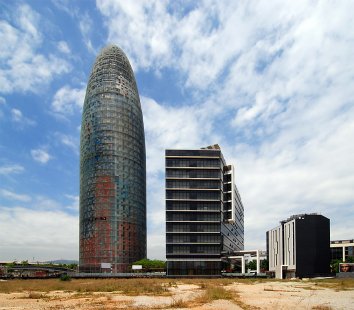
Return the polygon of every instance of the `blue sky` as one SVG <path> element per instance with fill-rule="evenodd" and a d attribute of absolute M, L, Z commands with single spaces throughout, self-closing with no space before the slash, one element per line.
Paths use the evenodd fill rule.
<path fill-rule="evenodd" d="M 86 85 L 95 58 L 101 48 L 110 43 L 120 46 L 130 59 L 136 76 L 143 110 L 147 146 L 148 258 L 165 258 L 164 167 L 164 149 L 169 148 L 197 148 L 216 143 L 220 144 L 227 162 L 236 165 L 236 180 L 245 208 L 245 248 L 250 249 L 265 249 L 265 232 L 292 214 L 317 212 L 331 219 L 331 239 L 348 239 L 354 237 L 354 104 L 353 100 L 354 78 L 354 28 L 352 16 L 354 6 L 352 1 L 232 1 L 138 1 L 117 1 L 113 0 L 79 1 L 52 0 L 20 1 L 0 0 L 0 260 L 46 260 L 62 258 L 78 259 L 79 138 L 82 108 Z"/>

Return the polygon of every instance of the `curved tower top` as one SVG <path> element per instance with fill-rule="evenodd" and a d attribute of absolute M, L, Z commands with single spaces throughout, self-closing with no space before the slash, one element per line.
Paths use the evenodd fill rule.
<path fill-rule="evenodd" d="M 111 88 L 109 91 L 113 90 L 118 91 L 121 95 L 126 96 L 128 90 L 133 91 L 130 95 L 135 95 L 140 107 L 140 102 L 134 74 L 129 61 L 124 52 L 118 47 L 113 44 L 103 48 L 97 57 L 92 70 L 87 88 L 86 95 L 91 95 L 100 91 L 105 91 L 108 89 L 101 89 L 108 86 L 104 83 L 100 83 L 100 78 L 106 78 L 106 82 L 117 82 L 114 84 L 110 84 Z"/>
<path fill-rule="evenodd" d="M 122 50 L 116 46 L 111 45 L 102 49 L 95 62 L 88 83 L 83 109 L 80 146 L 80 267 L 81 271 L 98 272 L 126 272 L 130 264 L 146 256 L 146 166 L 144 130 L 142 112 L 136 83 L 132 69 L 128 59 Z"/>

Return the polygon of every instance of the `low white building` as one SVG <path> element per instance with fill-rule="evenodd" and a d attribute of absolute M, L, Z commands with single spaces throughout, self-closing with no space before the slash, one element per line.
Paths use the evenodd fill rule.
<path fill-rule="evenodd" d="M 349 239 L 351 240 L 346 239 L 348 240 L 338 240 L 332 241 L 330 242 L 331 256 L 331 260 L 333 260 L 338 259 L 344 261 L 342 262 L 347 261 L 348 257 L 354 257 L 354 239 Z"/>

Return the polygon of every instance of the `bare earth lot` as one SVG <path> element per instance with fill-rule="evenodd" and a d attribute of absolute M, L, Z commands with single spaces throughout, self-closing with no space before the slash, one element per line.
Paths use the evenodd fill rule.
<path fill-rule="evenodd" d="M 299 281 L 253 280 L 223 279 L 107 279 L 102 280 L 92 279 L 84 279 L 65 282 L 55 279 L 48 280 L 12 280 L 0 282 L 0 310 L 15 309 L 107 309 L 211 309 L 216 310 L 249 309 L 354 309 L 354 279 L 329 279 L 314 281 Z"/>

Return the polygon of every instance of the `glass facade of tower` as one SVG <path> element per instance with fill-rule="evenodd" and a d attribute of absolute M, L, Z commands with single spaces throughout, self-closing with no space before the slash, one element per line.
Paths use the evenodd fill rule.
<path fill-rule="evenodd" d="M 130 263 L 146 257 L 146 168 L 145 145 L 143 119 L 137 87 L 133 72 L 128 59 L 122 50 L 115 46 L 110 46 L 103 49 L 97 58 L 92 70 L 87 87 L 82 118 L 80 149 L 80 272 L 127 272 Z"/>
<path fill-rule="evenodd" d="M 165 156 L 166 164 L 166 241 L 167 275 L 174 276 L 221 275 L 222 262 L 226 255 L 244 248 L 243 208 L 242 203 L 233 179 L 233 167 L 226 164 L 218 145 L 204 149 L 196 150 L 166 150 Z"/>

